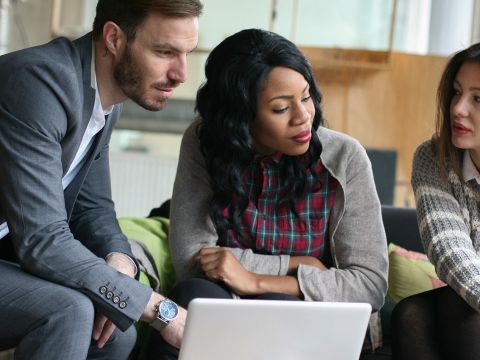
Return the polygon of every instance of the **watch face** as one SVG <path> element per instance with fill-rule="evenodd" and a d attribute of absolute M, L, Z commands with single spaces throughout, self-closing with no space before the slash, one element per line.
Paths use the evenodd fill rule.
<path fill-rule="evenodd" d="M 175 319 L 178 314 L 178 309 L 177 305 L 173 302 L 169 300 L 168 300 L 161 302 L 159 308 L 159 312 L 160 316 L 168 320 L 172 320 Z"/>

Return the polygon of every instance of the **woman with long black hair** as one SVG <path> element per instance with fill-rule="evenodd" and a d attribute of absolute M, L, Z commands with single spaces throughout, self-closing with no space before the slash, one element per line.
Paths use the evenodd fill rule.
<path fill-rule="evenodd" d="M 292 42 L 274 33 L 250 28 L 228 37 L 211 52 L 206 63 L 206 81 L 198 91 L 196 107 L 199 118 L 186 131 L 183 138 L 171 206 L 170 244 L 174 265 L 180 282 L 171 294 L 175 301 L 185 306 L 195 297 L 275 299 L 318 301 L 368 302 L 376 311 L 382 306 L 387 287 L 387 251 L 380 206 L 369 160 L 363 147 L 351 137 L 326 128 L 321 108 L 321 95 L 316 86 L 311 66 L 305 57 Z"/>

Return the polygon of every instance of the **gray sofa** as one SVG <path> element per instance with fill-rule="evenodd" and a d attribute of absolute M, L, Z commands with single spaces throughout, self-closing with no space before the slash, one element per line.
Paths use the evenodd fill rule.
<path fill-rule="evenodd" d="M 418 227 L 416 212 L 415 208 L 403 208 L 385 205 L 382 205 L 382 215 L 388 243 L 393 243 L 411 251 L 424 252 Z M 384 307 L 381 309 L 380 314 L 382 322 L 383 346 L 372 354 L 366 354 L 362 356 L 362 360 L 387 359 L 391 359 L 391 340 L 390 321 L 391 313 L 396 303 L 387 296 Z"/>

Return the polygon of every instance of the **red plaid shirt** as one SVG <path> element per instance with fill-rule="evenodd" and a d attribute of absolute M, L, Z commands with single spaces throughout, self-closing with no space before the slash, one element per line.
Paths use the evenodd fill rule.
<path fill-rule="evenodd" d="M 250 200 L 246 210 L 241 218 L 241 223 L 244 239 L 239 239 L 235 231 L 229 229 L 226 239 L 218 241 L 220 246 L 243 248 L 248 248 L 257 253 L 267 254 L 306 255 L 320 258 L 323 254 L 327 237 L 329 216 L 335 200 L 335 191 L 338 183 L 325 168 L 319 158 L 316 165 L 317 181 L 310 187 L 311 191 L 302 198 L 294 203 L 295 211 L 285 202 L 279 206 L 282 195 L 285 191 L 279 181 L 279 163 L 282 158 L 281 153 L 274 156 L 264 157 L 254 161 L 245 174 L 244 178 Z M 315 180 L 309 169 L 307 169 L 307 180 L 311 185 Z M 228 216 L 228 209 L 224 209 L 224 215 Z"/>

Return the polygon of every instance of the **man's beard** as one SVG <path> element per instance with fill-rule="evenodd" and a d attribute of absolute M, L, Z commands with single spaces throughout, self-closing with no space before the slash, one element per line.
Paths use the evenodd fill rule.
<path fill-rule="evenodd" d="M 153 101 L 148 99 L 146 95 L 146 91 L 142 89 L 143 83 L 142 81 L 143 77 L 142 69 L 138 65 L 133 57 L 129 46 L 127 45 L 124 53 L 117 64 L 115 65 L 113 73 L 115 79 L 118 85 L 127 97 L 145 109 L 151 111 L 158 111 L 163 109 L 166 105 L 168 98 L 159 96 Z M 154 84 L 154 88 L 161 88 L 164 84 Z"/>

